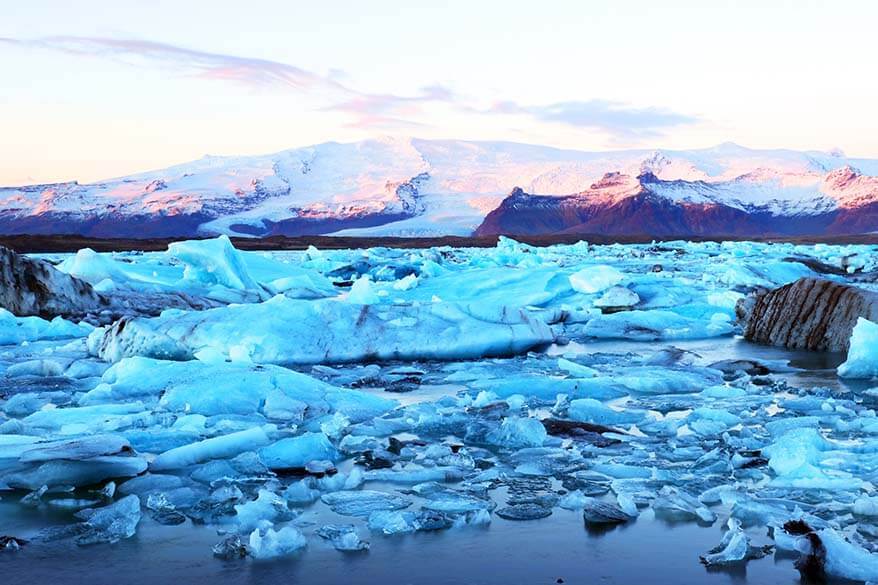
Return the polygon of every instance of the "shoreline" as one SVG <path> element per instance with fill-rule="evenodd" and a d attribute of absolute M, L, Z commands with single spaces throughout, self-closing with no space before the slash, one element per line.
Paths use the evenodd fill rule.
<path fill-rule="evenodd" d="M 496 246 L 499 236 L 383 237 L 330 236 L 273 236 L 265 238 L 231 237 L 235 247 L 242 250 L 289 251 L 304 250 L 312 245 L 323 250 L 356 249 L 379 247 L 420 249 L 441 246 L 487 248 Z M 508 237 L 525 244 L 542 247 L 560 244 L 573 244 L 583 240 L 596 245 L 618 244 L 642 244 L 677 241 L 706 242 L 743 241 L 803 244 L 834 244 L 838 245 L 857 244 L 867 245 L 878 244 L 878 233 L 843 236 L 776 236 L 754 237 L 732 236 L 680 236 L 584 234 L 580 235 L 509 235 Z M 131 238 L 98 238 L 76 235 L 0 235 L 0 245 L 21 253 L 53 253 L 74 252 L 84 248 L 91 248 L 99 252 L 142 251 L 165 251 L 169 243 L 189 239 L 207 239 L 215 236 L 152 238 L 145 239 Z"/>

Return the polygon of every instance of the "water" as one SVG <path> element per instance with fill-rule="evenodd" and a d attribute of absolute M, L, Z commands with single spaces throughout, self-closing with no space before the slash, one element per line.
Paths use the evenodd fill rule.
<path fill-rule="evenodd" d="M 707 528 L 694 523 L 669 523 L 646 510 L 637 521 L 605 532 L 586 529 L 581 513 L 555 508 L 551 517 L 527 522 L 508 521 L 494 515 L 492 525 L 388 537 L 368 535 L 372 549 L 364 553 L 340 553 L 321 539 L 310 537 L 308 549 L 290 558 L 273 561 L 221 561 L 211 556 L 211 546 L 221 539 L 215 528 L 187 524 L 171 527 L 159 525 L 145 514 L 135 537 L 117 544 L 81 548 L 69 541 L 32 543 L 17 552 L 0 553 L 0 571 L 5 585 L 75 583 L 102 584 L 211 583 L 215 585 L 241 583 L 294 583 L 319 585 L 369 583 L 433 585 L 460 584 L 496 585 L 553 583 L 582 584 L 701 584 L 750 583 L 762 585 L 799 583 L 798 575 L 789 556 L 774 555 L 726 570 L 708 570 L 698 562 L 698 556 L 717 544 L 722 534 L 717 523 Z M 779 374 L 795 386 L 828 386 L 839 391 L 859 391 L 863 386 L 838 380 L 833 371 L 842 356 L 757 346 L 735 338 L 677 342 L 674 346 L 697 353 L 705 360 L 758 358 L 789 361 L 802 371 Z M 0 533 L 31 538 L 43 527 L 71 522 L 68 514 L 59 511 L 23 508 L 15 502 L 21 494 L 6 494 L 0 504 Z M 548 348 L 551 354 L 645 351 L 644 343 L 612 341 Z M 306 533 L 327 522 L 350 523 L 352 518 L 339 516 L 317 503 L 302 514 Z M 432 387 L 399 396 L 409 402 L 456 392 L 456 385 Z M 749 532 L 755 545 L 769 543 L 763 529 Z M 726 511 L 717 510 L 721 519 Z"/>
<path fill-rule="evenodd" d="M 81 548 L 71 543 L 33 544 L 16 553 L 0 554 L 0 571 L 9 585 L 74 583 L 148 585 L 171 582 L 226 584 L 249 583 L 292 583 L 322 585 L 369 583 L 435 585 L 470 584 L 474 585 L 555 584 L 559 578 L 568 584 L 630 585 L 638 583 L 660 585 L 751 583 L 765 585 L 798 583 L 798 574 L 789 558 L 767 557 L 730 570 L 708 570 L 699 563 L 696 555 L 715 545 L 720 532 L 693 524 L 671 524 L 645 513 L 636 522 L 602 533 L 587 531 L 578 512 L 556 509 L 551 517 L 529 522 L 511 522 L 495 516 L 491 526 L 389 537 L 371 536 L 371 551 L 362 553 L 340 553 L 318 539 L 310 539 L 308 549 L 292 557 L 275 561 L 222 561 L 210 557 L 210 547 L 220 539 L 212 529 L 187 525 L 167 528 L 145 518 L 134 538 L 112 545 Z M 35 511 L 12 518 L 7 528 L 17 532 L 39 523 L 41 514 Z M 9 521 L 10 505 L 5 505 L 0 513 Z"/>

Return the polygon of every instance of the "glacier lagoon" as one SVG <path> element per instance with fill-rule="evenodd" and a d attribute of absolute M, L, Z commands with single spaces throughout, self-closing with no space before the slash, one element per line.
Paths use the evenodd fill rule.
<path fill-rule="evenodd" d="M 752 291 L 814 275 L 876 289 L 867 276 L 878 268 L 875 246 L 668 242 L 649 245 L 531 247 L 503 238 L 495 249 L 463 249 L 240 252 L 221 239 L 175 243 L 164 253 L 45 255 L 46 259 L 108 296 L 179 293 L 215 303 L 215 308 L 109 321 L 93 314 L 80 322 L 0 315 L 0 536 L 9 536 L 0 564 L 13 581 L 54 582 L 71 569 L 95 583 L 210 579 L 222 582 L 290 579 L 310 583 L 369 582 L 457 583 L 563 582 L 721 582 L 788 583 L 798 578 L 794 560 L 813 554 L 813 538 L 784 528 L 799 520 L 820 537 L 826 574 L 865 582 L 878 577 L 878 498 L 872 483 L 878 463 L 875 381 L 837 376 L 845 356 L 757 346 L 740 339 L 735 304 Z"/>

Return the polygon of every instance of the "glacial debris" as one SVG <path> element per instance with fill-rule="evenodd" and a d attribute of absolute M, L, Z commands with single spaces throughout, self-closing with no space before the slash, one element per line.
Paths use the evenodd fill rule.
<path fill-rule="evenodd" d="M 856 287 L 824 279 L 806 277 L 772 290 L 757 293 L 739 301 L 736 307 L 736 313 L 747 340 L 794 349 L 804 349 L 824 351 L 847 351 L 853 329 L 859 317 L 878 322 L 878 294 Z"/>

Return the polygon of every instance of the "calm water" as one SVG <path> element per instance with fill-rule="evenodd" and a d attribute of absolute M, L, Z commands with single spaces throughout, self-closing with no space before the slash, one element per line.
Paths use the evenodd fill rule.
<path fill-rule="evenodd" d="M 211 557 L 210 546 L 219 539 L 212 529 L 187 525 L 165 528 L 144 517 L 135 538 L 112 545 L 81 548 L 71 543 L 33 544 L 18 552 L 0 554 L 1 581 L 10 585 L 76 583 L 94 585 L 184 583 L 294 583 L 322 585 L 370 583 L 393 584 L 471 584 L 475 585 L 554 584 L 560 578 L 569 584 L 649 584 L 754 583 L 762 585 L 799 583 L 798 574 L 789 558 L 777 559 L 770 556 L 729 571 L 707 571 L 698 561 L 697 555 L 716 544 L 722 534 L 717 527 L 704 528 L 694 524 L 668 524 L 646 512 L 636 522 L 602 533 L 589 533 L 583 525 L 581 513 L 557 509 L 550 518 L 527 522 L 509 522 L 495 516 L 491 526 L 391 537 L 371 536 L 372 550 L 362 553 L 340 553 L 318 539 L 309 539 L 309 548 L 296 556 L 277 561 L 221 561 Z M 39 512 L 15 516 L 5 528 L 19 534 L 45 520 Z"/>

